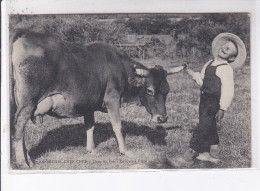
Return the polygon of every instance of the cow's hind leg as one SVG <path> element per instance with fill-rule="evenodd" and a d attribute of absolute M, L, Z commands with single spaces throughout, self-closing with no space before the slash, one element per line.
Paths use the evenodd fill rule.
<path fill-rule="evenodd" d="M 90 112 L 85 115 L 84 116 L 84 120 L 86 132 L 87 136 L 86 149 L 87 152 L 92 153 L 94 148 L 95 148 L 93 136 L 94 128 L 95 128 L 94 123 L 94 112 L 92 111 Z"/>
<path fill-rule="evenodd" d="M 17 168 L 25 169 L 31 166 L 32 166 L 33 163 L 32 163 L 25 146 L 24 137 L 24 132 L 25 126 L 30 118 L 35 106 L 33 105 L 35 104 L 28 104 L 30 105 L 23 106 L 19 106 L 16 113 L 15 121 L 14 126 L 15 130 L 13 138 L 12 147 L 13 151 L 13 155 Z"/>

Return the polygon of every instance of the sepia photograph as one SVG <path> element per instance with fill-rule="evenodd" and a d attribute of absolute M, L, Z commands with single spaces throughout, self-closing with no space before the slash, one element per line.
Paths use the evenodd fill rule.
<path fill-rule="evenodd" d="M 124 14 L 61 14 L 33 15 L 13 14 L 9 15 L 9 54 L 10 148 L 10 168 L 14 170 L 93 170 L 136 169 L 202 169 L 251 168 L 251 108 L 250 13 L 176 13 L 160 14 L 156 13 L 142 14 Z"/>

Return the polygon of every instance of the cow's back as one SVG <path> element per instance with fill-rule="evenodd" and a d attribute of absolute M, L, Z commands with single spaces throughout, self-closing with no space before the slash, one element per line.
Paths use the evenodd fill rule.
<path fill-rule="evenodd" d="M 128 78 L 132 71 L 132 67 L 136 62 L 131 59 L 123 52 L 119 50 L 115 47 L 114 46 L 99 42 L 98 42 L 90 44 L 86 48 L 86 49 L 92 56 L 96 60 L 92 63 L 98 66 L 100 70 L 99 75 L 102 75 L 106 82 L 106 83 L 111 82 L 112 82 L 116 90 L 117 89 L 121 94 L 124 92 L 128 85 Z"/>

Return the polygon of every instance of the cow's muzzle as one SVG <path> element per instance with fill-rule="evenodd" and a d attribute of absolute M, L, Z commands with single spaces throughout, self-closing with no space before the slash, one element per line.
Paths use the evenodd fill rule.
<path fill-rule="evenodd" d="M 152 121 L 156 123 L 165 123 L 167 121 L 168 117 L 165 115 L 156 115 L 152 116 Z"/>

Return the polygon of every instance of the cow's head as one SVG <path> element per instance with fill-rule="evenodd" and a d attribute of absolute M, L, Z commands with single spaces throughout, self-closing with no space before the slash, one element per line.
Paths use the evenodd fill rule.
<path fill-rule="evenodd" d="M 134 74 L 133 76 L 129 78 L 129 82 L 132 86 L 140 88 L 139 95 L 142 105 L 144 105 L 148 113 L 150 113 L 152 118 L 152 121 L 158 123 L 163 123 L 167 121 L 167 115 L 165 103 L 166 101 L 166 97 L 169 91 L 169 85 L 166 78 L 168 74 L 169 75 L 175 73 L 183 69 L 183 66 L 178 67 L 174 68 L 169 72 L 169 71 L 164 70 L 162 66 L 156 65 L 154 68 L 146 69 L 134 67 Z"/>

